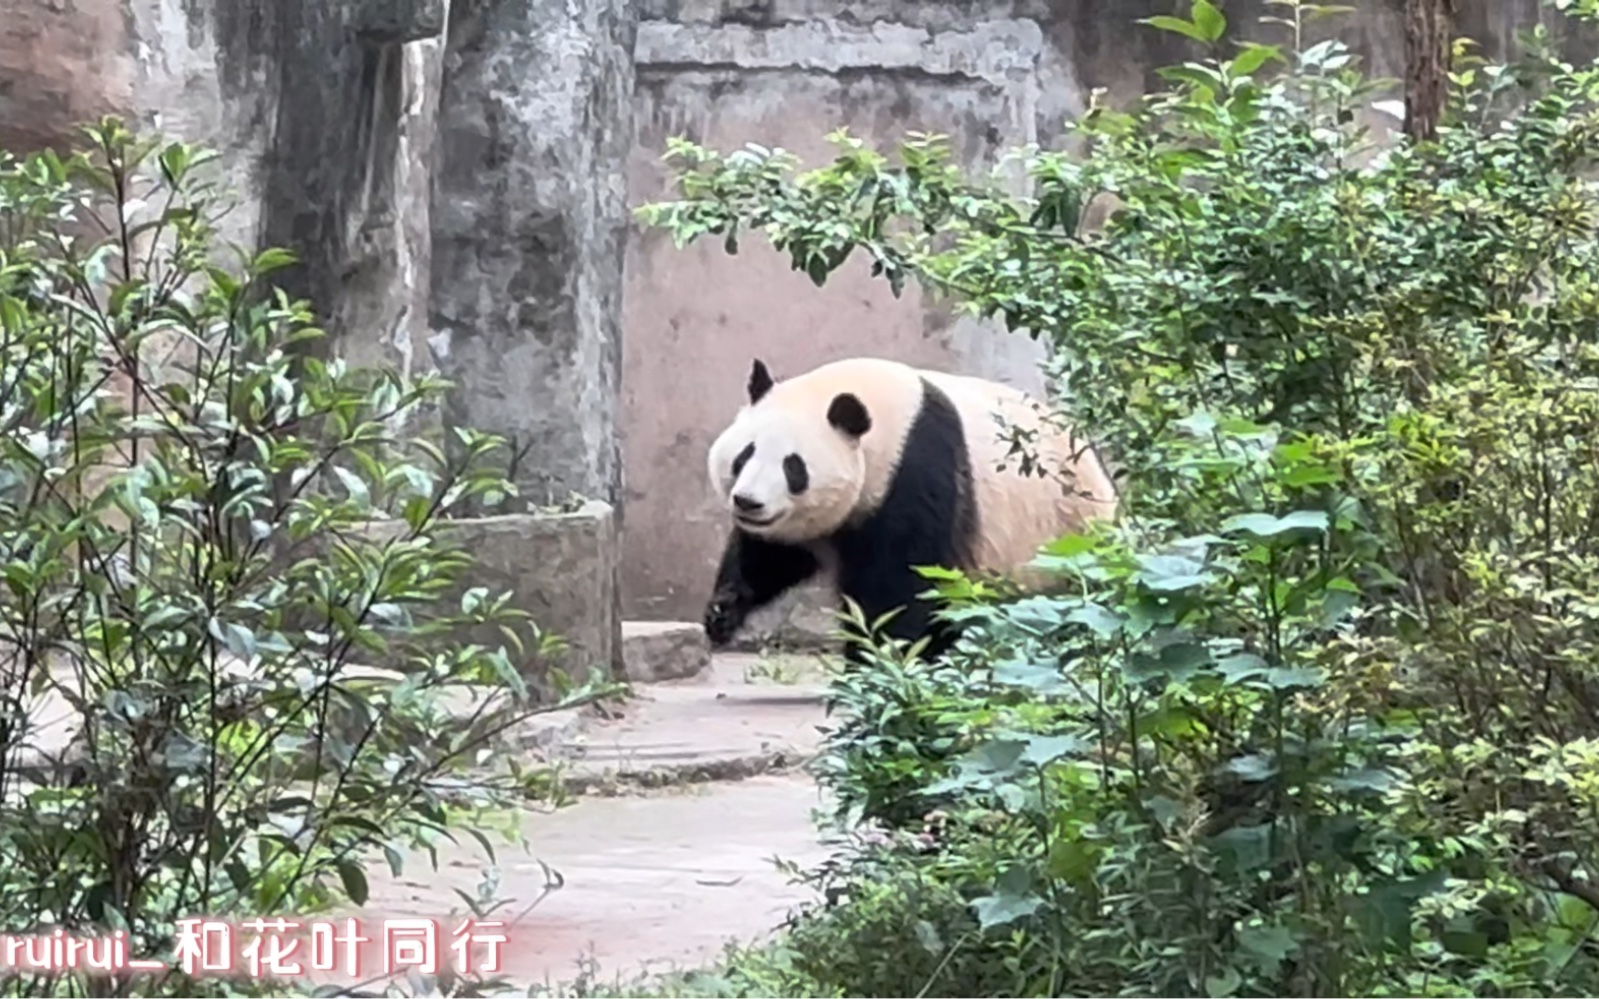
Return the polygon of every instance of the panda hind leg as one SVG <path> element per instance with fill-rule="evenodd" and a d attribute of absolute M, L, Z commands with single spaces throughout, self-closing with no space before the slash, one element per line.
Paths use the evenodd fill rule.
<path fill-rule="evenodd" d="M 815 575 L 821 566 L 815 554 L 806 548 L 764 540 L 734 528 L 729 536 L 718 569 L 712 595 L 705 609 L 703 624 L 708 641 L 714 649 L 726 646 L 746 621 L 749 615 Z"/>

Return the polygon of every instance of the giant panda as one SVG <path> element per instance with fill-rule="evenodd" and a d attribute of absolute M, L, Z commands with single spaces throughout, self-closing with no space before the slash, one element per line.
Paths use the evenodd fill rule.
<path fill-rule="evenodd" d="M 925 658 L 939 659 L 957 639 L 954 631 L 934 618 L 936 607 L 919 597 L 933 585 L 913 567 L 930 566 L 1002 573 L 1025 586 L 1034 580 L 1027 568 L 1043 544 L 1116 512 L 1116 491 L 1099 457 L 1042 414 L 1030 397 L 1011 387 L 981 378 L 943 373 L 880 358 L 854 357 L 828 363 L 778 382 L 759 358 L 754 360 L 746 385 L 748 401 L 708 450 L 708 473 L 732 520 L 702 624 L 712 648 L 725 648 L 752 613 L 827 567 L 834 571 L 839 595 L 857 602 L 869 623 L 893 609 L 899 611 L 882 632 L 910 643 L 926 637 Z M 1033 432 L 1026 445 L 1051 475 L 1021 472 L 999 420 Z M 861 651 L 851 641 L 845 650 L 848 661 L 860 663 Z"/>

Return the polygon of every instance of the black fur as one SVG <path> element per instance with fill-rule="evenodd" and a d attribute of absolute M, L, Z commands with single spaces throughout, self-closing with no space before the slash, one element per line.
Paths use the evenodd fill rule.
<path fill-rule="evenodd" d="M 869 623 L 895 608 L 898 612 L 882 631 L 909 642 L 930 635 L 924 657 L 937 658 L 953 644 L 956 635 L 946 626 L 934 626 L 932 605 L 917 597 L 933 585 L 913 570 L 912 565 L 969 567 L 978 525 L 968 447 L 958 413 L 945 393 L 923 380 L 924 402 L 904 442 L 896 475 L 878 510 L 819 543 L 830 544 L 838 554 L 840 595 L 857 602 Z M 816 574 L 821 564 L 811 549 L 756 539 L 735 528 L 722 558 L 712 598 L 705 615 L 705 630 L 713 648 L 727 644 L 752 612 Z M 847 432 L 854 427 L 870 428 L 869 415 L 854 396 L 840 396 L 829 409 L 829 419 Z M 851 661 L 860 662 L 860 652 L 851 642 L 846 652 Z"/>
<path fill-rule="evenodd" d="M 854 394 L 842 393 L 833 398 L 828 410 L 827 417 L 830 424 L 837 429 L 857 439 L 862 437 L 871 429 L 871 419 L 864 406 Z"/>
<path fill-rule="evenodd" d="M 810 579 L 820 567 L 816 556 L 807 548 L 768 541 L 735 528 L 731 531 L 718 571 L 712 599 L 707 606 L 704 617 L 704 630 L 712 647 L 719 648 L 727 645 L 752 612 L 766 605 L 791 588 Z"/>
<path fill-rule="evenodd" d="M 908 641 L 931 636 L 924 655 L 931 660 L 940 657 L 956 639 L 947 627 L 934 625 L 932 605 L 916 596 L 932 588 L 932 582 L 914 571 L 911 566 L 968 566 L 978 524 L 972 493 L 972 472 L 968 447 L 958 413 L 944 392 L 923 380 L 924 403 L 905 441 L 896 475 L 879 508 L 869 518 L 840 532 L 833 540 L 839 555 L 839 591 L 856 602 L 869 623 L 894 608 L 902 608 L 882 630 L 892 637 Z"/>
<path fill-rule="evenodd" d="M 774 382 L 767 368 L 761 360 L 756 359 L 753 363 L 747 386 L 750 404 L 754 404 L 760 401 L 773 386 Z"/>
<path fill-rule="evenodd" d="M 784 458 L 783 465 L 787 487 L 791 495 L 801 495 L 809 488 L 809 476 L 808 467 L 803 457 L 797 454 L 790 454 Z"/>

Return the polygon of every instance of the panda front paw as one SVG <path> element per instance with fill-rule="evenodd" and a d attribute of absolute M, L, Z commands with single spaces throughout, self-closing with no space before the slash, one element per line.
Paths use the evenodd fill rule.
<path fill-rule="evenodd" d="M 719 649 L 726 646 L 732 639 L 742 623 L 743 616 L 736 595 L 719 592 L 707 605 L 703 620 L 704 630 L 709 643 L 713 649 Z"/>

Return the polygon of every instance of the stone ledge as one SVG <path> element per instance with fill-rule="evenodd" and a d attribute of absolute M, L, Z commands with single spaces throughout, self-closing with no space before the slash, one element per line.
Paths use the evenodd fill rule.
<path fill-rule="evenodd" d="M 800 22 L 763 29 L 735 23 L 718 26 L 655 21 L 640 23 L 636 46 L 637 66 L 724 66 L 742 69 L 807 69 L 836 73 L 848 70 L 918 70 L 933 75 L 982 79 L 1000 86 L 1012 84 L 1017 74 L 1033 74 L 1046 46 L 1042 28 L 1032 19 L 1003 18 L 979 23 L 966 30 L 936 32 L 906 24 L 887 22 L 860 25 L 829 21 Z"/>
<path fill-rule="evenodd" d="M 480 585 L 494 592 L 513 591 L 512 605 L 528 613 L 541 632 L 560 635 L 567 648 L 543 662 L 530 651 L 519 667 L 531 688 L 547 696 L 552 692 L 547 679 L 550 668 L 560 668 L 580 683 L 592 668 L 615 680 L 624 673 L 617 580 L 621 549 L 613 507 L 601 501 L 589 501 L 572 513 L 513 514 L 437 521 L 432 530 L 437 537 L 470 553 L 476 562 L 442 599 L 456 602 L 467 589 Z M 505 643 L 498 624 L 467 629 L 460 639 L 493 647 Z M 362 528 L 368 537 L 379 540 L 408 529 L 402 521 L 374 521 Z"/>
<path fill-rule="evenodd" d="M 843 623 L 838 617 L 839 601 L 831 579 L 818 581 L 796 588 L 751 616 L 729 646 L 732 651 L 751 652 L 773 647 L 800 650 L 836 650 L 843 646 L 836 633 Z"/>
<path fill-rule="evenodd" d="M 642 683 L 695 677 L 709 666 L 712 656 L 702 626 L 686 622 L 624 621 L 622 627 L 624 677 L 631 682 Z"/>
<path fill-rule="evenodd" d="M 59 690 L 47 685 L 41 694 L 24 700 L 31 728 L 24 740 L 11 747 L 14 766 L 23 779 L 36 784 L 58 783 L 77 766 L 82 751 L 75 741 L 84 717 Z M 592 716 L 586 705 L 568 708 L 536 710 L 499 734 L 493 741 L 507 748 L 545 754 L 583 737 Z M 440 692 L 444 709 L 465 723 L 471 721 L 482 702 L 499 691 L 481 685 L 463 684 Z M 405 676 L 398 671 L 347 662 L 337 675 L 337 680 L 384 679 L 398 683 Z M 252 671 L 234 656 L 225 655 L 218 669 L 240 676 L 250 675 Z M 78 689 L 74 678 L 64 667 L 56 682 Z"/>

